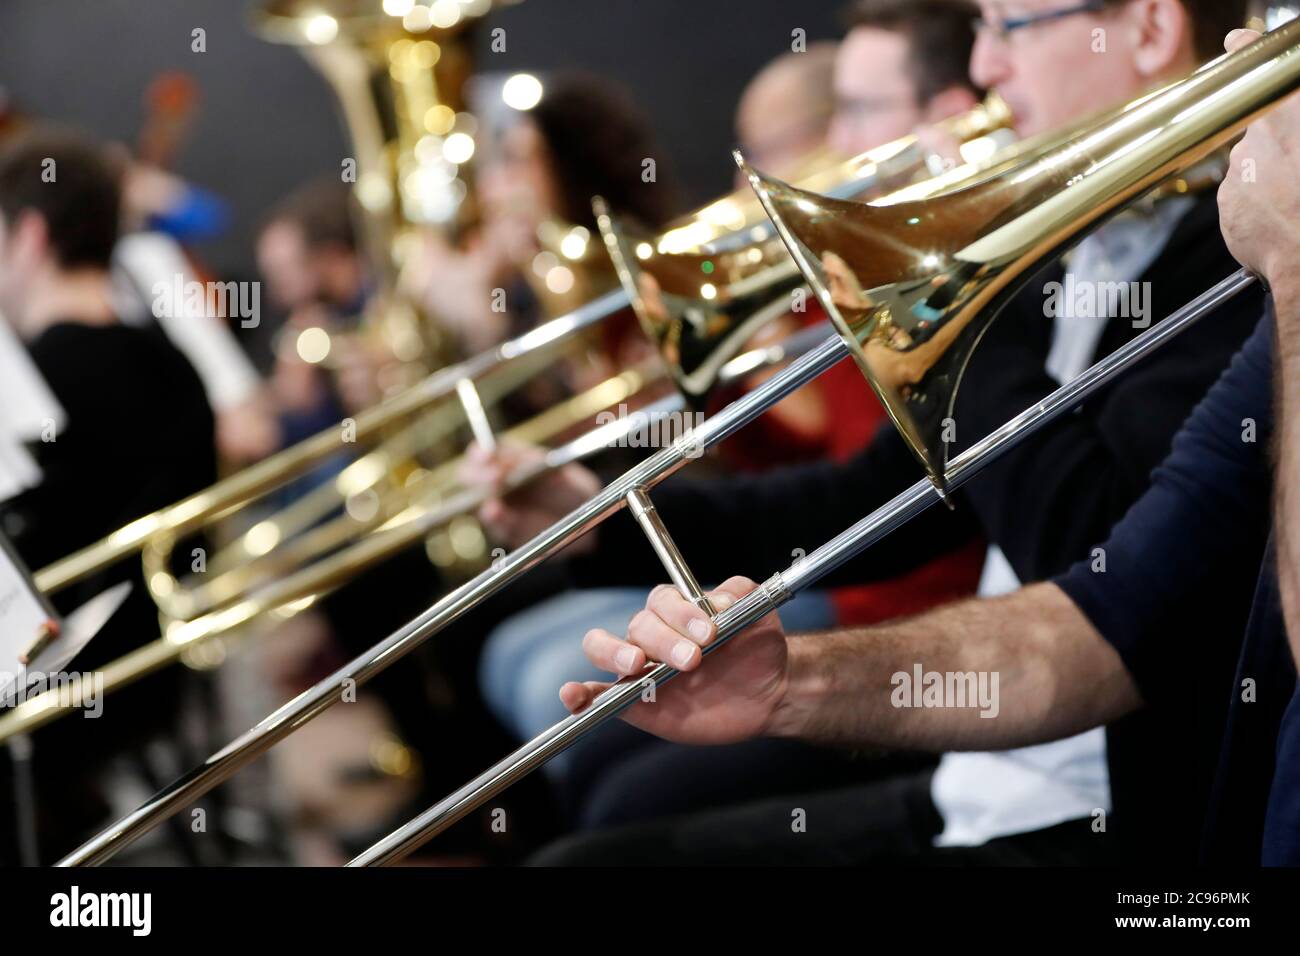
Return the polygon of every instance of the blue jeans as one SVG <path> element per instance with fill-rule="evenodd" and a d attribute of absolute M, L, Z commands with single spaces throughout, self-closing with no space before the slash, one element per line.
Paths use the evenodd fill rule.
<path fill-rule="evenodd" d="M 529 740 L 567 715 L 557 693 L 565 681 L 605 680 L 610 676 L 590 665 L 582 651 L 582 639 L 587 631 L 598 626 L 621 636 L 632 616 L 643 608 L 648 591 L 643 588 L 612 588 L 569 591 L 540 603 L 506 620 L 489 635 L 480 662 L 480 683 L 486 703 L 502 724 L 522 741 Z M 815 631 L 835 626 L 834 608 L 828 594 L 816 591 L 799 594 L 779 610 L 787 631 Z M 565 773 L 573 748 L 546 764 L 546 772 L 553 777 Z"/>

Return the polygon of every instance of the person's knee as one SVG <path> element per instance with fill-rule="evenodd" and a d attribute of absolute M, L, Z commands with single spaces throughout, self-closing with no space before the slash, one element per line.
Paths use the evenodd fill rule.
<path fill-rule="evenodd" d="M 544 647 L 554 629 L 550 623 L 553 599 L 508 618 L 490 632 L 481 653 L 478 672 L 480 688 L 489 707 L 498 718 L 509 724 L 516 723 L 517 705 L 520 698 L 519 683 L 528 672 L 533 658 L 539 648 Z"/>
<path fill-rule="evenodd" d="M 569 641 L 563 644 L 558 643 L 534 655 L 526 669 L 522 670 L 516 683 L 517 700 L 516 707 L 521 722 L 530 729 L 530 736 L 538 733 L 567 716 L 567 712 L 559 697 L 559 689 L 566 681 L 596 679 L 600 676 L 583 657 L 580 642 Z"/>
<path fill-rule="evenodd" d="M 535 853 L 525 861 L 524 865 L 530 867 L 562 867 L 587 865 L 583 862 L 585 848 L 590 843 L 590 839 L 582 836 L 569 836 L 558 839 Z"/>
<path fill-rule="evenodd" d="M 524 863 L 531 867 L 582 867 L 631 865 L 636 866 L 654 865 L 658 861 L 651 848 L 663 839 L 631 828 L 594 834 L 580 834 L 563 837 L 538 851 Z"/>

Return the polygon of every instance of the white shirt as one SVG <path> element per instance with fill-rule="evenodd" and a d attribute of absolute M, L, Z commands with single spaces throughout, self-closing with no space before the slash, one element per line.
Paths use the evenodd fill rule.
<path fill-rule="evenodd" d="M 3 316 L 0 316 L 0 501 L 6 500 L 40 483 L 43 475 L 24 443 L 38 441 L 48 428 L 58 435 L 66 422 L 66 415 L 26 349 Z"/>
<path fill-rule="evenodd" d="M 118 290 L 138 301 L 120 309 L 124 322 L 140 323 L 152 312 L 175 347 L 185 355 L 203 383 L 207 397 L 214 411 L 220 413 L 249 399 L 259 387 L 259 375 L 229 328 L 219 319 L 206 313 L 185 297 L 165 309 L 155 309 L 151 298 L 158 283 L 169 289 L 174 285 L 183 289 L 187 283 L 197 281 L 179 245 L 168 236 L 154 231 L 122 236 L 114 250 L 114 266 L 131 278 L 131 290 Z"/>
<path fill-rule="evenodd" d="M 977 753 L 948 753 L 942 757 L 932 780 L 931 797 L 946 824 L 935 842 L 936 846 L 977 846 L 995 838 L 1044 828 L 1111 809 L 1104 729 L 1100 727 L 1066 739 L 1008 751 Z M 1180 221 L 1195 201 L 1187 196 L 1163 200 L 1144 213 L 1133 211 L 1117 217 L 1081 242 L 1065 263 L 1075 282 L 1135 282 L 1155 261 Z M 1093 362 L 1098 342 L 1109 318 L 1104 313 L 1104 301 L 1096 314 L 1055 316 L 1052 346 L 1046 364 L 1047 372 L 1061 384 L 1073 379 Z M 999 547 L 990 546 L 979 586 L 979 595 L 990 597 L 1016 590 L 1021 583 Z M 1149 316 L 1153 323 L 1163 317 Z"/>

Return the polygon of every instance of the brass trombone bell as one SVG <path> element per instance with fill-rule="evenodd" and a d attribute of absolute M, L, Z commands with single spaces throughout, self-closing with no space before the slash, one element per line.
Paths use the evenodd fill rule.
<path fill-rule="evenodd" d="M 798 165 L 789 178 L 807 190 L 858 198 L 890 192 L 908 183 L 942 173 L 943 161 L 927 152 L 916 135 L 907 135 L 844 160 L 823 148 Z M 674 222 L 652 242 L 655 251 L 661 254 L 688 252 L 719 243 L 749 243 L 774 236 L 762 205 L 750 191 L 738 190 Z M 1001 97 L 991 91 L 983 102 L 966 112 L 934 124 L 938 130 L 958 145 L 962 165 L 969 166 L 984 163 L 1013 142 L 1011 109 Z"/>
<path fill-rule="evenodd" d="M 650 238 L 633 236 L 613 217 L 603 199 L 593 200 L 598 224 L 618 274 L 646 335 L 655 343 L 678 387 L 694 407 L 701 407 L 723 363 L 732 358 L 759 329 L 791 310 L 791 301 L 783 294 L 799 283 L 799 272 L 776 239 L 767 243 L 778 247 L 775 259 L 756 246 L 718 255 L 695 252 L 664 254 L 655 251 Z"/>
<path fill-rule="evenodd" d="M 1192 173 L 1201 162 L 1229 142 L 1264 101 L 1242 96 L 1201 97 L 1202 87 L 1239 73 L 1250 84 L 1253 59 L 1220 57 L 1180 82 L 1139 100 L 1083 136 L 1072 133 L 1021 168 L 996 177 L 983 178 L 929 200 L 862 203 L 820 195 L 787 184 L 750 168 L 738 151 L 735 156 L 803 274 L 852 352 L 854 359 L 935 486 L 943 493 L 951 442 L 955 399 L 966 365 L 981 335 L 1036 265 L 1063 253 L 1090 229 L 1163 182 Z M 1284 42 L 1273 34 L 1266 42 L 1274 46 Z"/>

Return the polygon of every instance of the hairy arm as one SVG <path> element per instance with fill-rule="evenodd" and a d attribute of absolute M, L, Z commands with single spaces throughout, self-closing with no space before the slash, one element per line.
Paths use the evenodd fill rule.
<path fill-rule="evenodd" d="M 644 609 L 630 623 L 626 641 L 599 628 L 588 633 L 583 645 L 594 665 L 622 676 L 639 674 L 649 661 L 670 661 L 682 674 L 659 691 L 655 699 L 636 704 L 623 714 L 629 722 L 655 735 L 686 744 L 722 744 L 768 735 L 839 745 L 938 750 L 1004 748 L 1055 739 L 1111 720 L 1140 706 L 1140 695 L 1119 656 L 1058 586 L 1044 583 L 996 600 L 968 600 L 895 624 L 816 635 L 787 637 L 776 614 L 771 614 L 702 661 L 701 649 L 717 636 L 711 620 L 668 585 L 654 589 Z M 895 706 L 893 674 L 911 674 L 918 663 L 927 672 L 984 672 L 988 688 L 997 674 L 994 707 L 910 708 Z M 560 691 L 569 710 L 579 712 L 609 685 L 602 682 L 568 683 Z M 727 607 L 756 587 L 752 581 L 737 577 L 727 581 L 710 596 L 718 610 Z"/>
<path fill-rule="evenodd" d="M 1061 738 L 1113 720 L 1139 707 L 1142 699 L 1118 655 L 1057 586 L 1042 583 L 998 599 L 964 601 L 903 622 L 870 629 L 790 638 L 788 687 L 771 723 L 771 734 L 832 744 L 932 750 L 1001 749 Z M 992 707 L 900 707 L 898 698 L 910 699 L 910 685 L 894 675 L 905 675 L 910 682 L 918 664 L 923 672 L 983 674 L 995 693 Z"/>
<path fill-rule="evenodd" d="M 1224 237 L 1235 258 L 1269 283 L 1272 294 L 1276 334 L 1274 368 L 1275 389 L 1273 415 L 1278 460 L 1274 475 L 1274 528 L 1279 586 L 1287 634 L 1293 656 L 1300 662 L 1300 516 L 1297 512 L 1296 478 L 1300 477 L 1300 387 L 1300 278 L 1296 274 L 1296 262 L 1300 252 L 1300 189 L 1296 188 L 1295 167 L 1300 158 L 1300 96 L 1292 95 L 1251 125 L 1242 140 L 1233 148 L 1231 168 L 1217 194 Z M 1236 30 L 1228 35 L 1224 48 L 1231 52 L 1258 39 L 1259 34 L 1250 30 Z"/>

